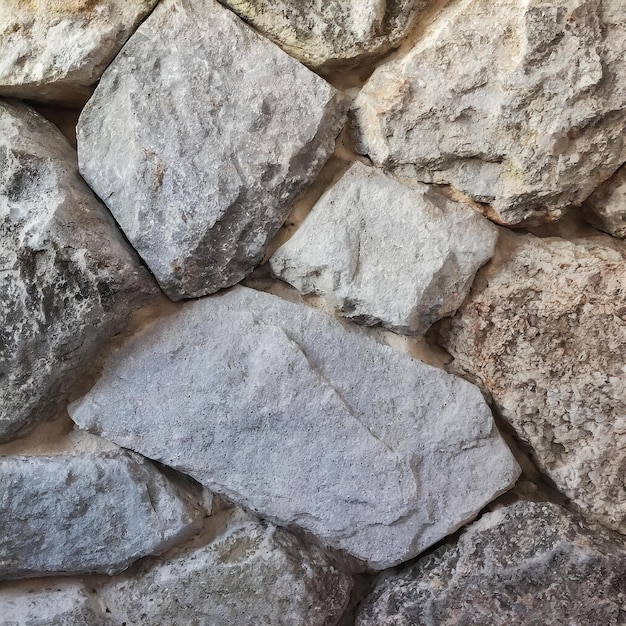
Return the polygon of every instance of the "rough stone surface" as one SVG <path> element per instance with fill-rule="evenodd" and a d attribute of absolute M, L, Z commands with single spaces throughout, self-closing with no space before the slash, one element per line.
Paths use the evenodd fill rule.
<path fill-rule="evenodd" d="M 334 0 L 330 2 L 326 0 L 219 0 L 293 56 L 309 66 L 316 67 L 358 60 L 364 57 L 383 54 L 398 44 L 427 4 L 427 0 Z"/>
<path fill-rule="evenodd" d="M 190 498 L 169 481 L 148 462 L 133 453 L 118 452 L 98 455 L 65 455 L 34 457 L 9 456 L 0 458 L 0 527 L 4 530 L 0 542 L 0 579 L 35 577 L 59 573 L 100 572 L 110 574 L 121 571 L 134 561 L 148 554 L 158 554 L 198 529 L 201 514 Z"/>
<path fill-rule="evenodd" d="M 127 344 L 110 359 L 99 382 L 84 398 L 70 406 L 70 414 L 77 425 L 193 476 L 206 487 L 282 525 L 297 526 L 318 535 L 322 541 L 367 562 L 370 567 L 382 569 L 410 558 L 473 518 L 487 502 L 510 487 L 518 476 L 518 467 L 493 424 L 491 414 L 477 387 L 368 339 L 360 330 L 349 331 L 319 311 L 239 286 L 222 295 L 190 303 Z"/>
<path fill-rule="evenodd" d="M 0 0 L 0 95 L 70 104 L 81 103 L 90 92 L 88 87 L 94 84 L 137 26 L 158 1 L 151 0 Z"/>
<path fill-rule="evenodd" d="M 353 110 L 359 150 L 401 177 L 452 185 L 476 200 L 491 204 L 496 218 L 507 224 L 557 219 L 569 205 L 580 203 L 626 160 L 626 22 L 623 18 L 623 0 L 547 0 L 540 2 L 512 2 L 508 0 L 456 0 L 444 9 L 409 54 L 379 67 L 357 97 Z"/>
<path fill-rule="evenodd" d="M 321 295 L 345 317 L 367 325 L 380 325 L 401 333 L 422 335 L 436 320 L 455 312 L 469 290 L 476 271 L 494 254 L 498 230 L 487 220 L 469 207 L 449 200 L 426 185 L 411 189 L 357 162 L 319 201 L 292 238 L 277 251 L 270 260 L 271 273 L 295 286 L 301 293 Z"/>
<path fill-rule="evenodd" d="M 203 295 L 237 283 L 261 261 L 266 245 L 290 212 L 296 195 L 313 180 L 330 154 L 345 117 L 344 98 L 334 88 L 245 25 L 234 14 L 212 0 L 163 0 L 136 32 L 106 72 L 80 118 L 77 135 L 81 174 L 110 208 L 124 232 L 151 269 L 165 292 L 173 299 Z"/>
<path fill-rule="evenodd" d="M 64 401 L 64 395 L 80 378 L 80 370 L 88 364 L 105 341 L 124 328 L 130 312 L 156 292 L 156 286 L 127 245 L 106 208 L 100 204 L 78 175 L 75 153 L 56 128 L 25 106 L 0 101 L 0 290 L 2 301 L 0 309 L 0 442 L 9 439 L 38 420 L 51 415 Z"/>
<path fill-rule="evenodd" d="M 411 626 L 450 626 L 462 624 L 488 624 L 492 626 L 619 626 L 626 623 L 626 552 L 622 543 L 607 536 L 592 533 L 581 524 L 580 520 L 554 504 L 519 502 L 488 514 L 465 530 L 456 544 L 445 545 L 399 574 L 380 581 L 373 592 L 364 602 L 356 621 L 358 626 L 402 625 Z"/>
<path fill-rule="evenodd" d="M 251 624 L 319 626 L 336 624 L 347 605 L 352 584 L 351 578 L 332 566 L 319 549 L 305 546 L 290 534 L 240 513 L 222 511 L 208 520 L 215 528 L 208 542 L 154 562 L 144 562 L 130 574 L 122 576 L 99 588 L 99 594 L 117 625 L 124 623 L 135 626 L 153 626 L 157 624 L 213 624 L 221 626 Z"/>
<path fill-rule="evenodd" d="M 540 239 L 530 235 L 518 235 L 502 232 L 501 249 L 489 265 L 479 272 L 469 297 L 453 319 L 443 321 L 442 343 L 455 358 L 455 367 L 477 378 L 489 391 L 503 417 L 511 423 L 520 437 L 531 446 L 538 465 L 552 478 L 560 490 L 610 528 L 626 533 L 626 493 L 624 481 L 626 462 L 626 316 L 626 247 L 604 235 L 570 241 L 557 238 Z"/>
<path fill-rule="evenodd" d="M 586 217 L 591 224 L 619 238 L 626 239 L 626 166 L 623 166 L 616 174 L 603 184 L 587 199 L 585 206 L 587 210 Z"/>

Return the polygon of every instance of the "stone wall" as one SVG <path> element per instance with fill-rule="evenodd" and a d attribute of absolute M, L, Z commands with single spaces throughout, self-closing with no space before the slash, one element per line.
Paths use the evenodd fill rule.
<path fill-rule="evenodd" d="M 626 10 L 622 0 L 279 0 L 72 0 L 0 0 L 0 624 L 4 626 L 371 625 L 624 625 L 626 618 Z"/>

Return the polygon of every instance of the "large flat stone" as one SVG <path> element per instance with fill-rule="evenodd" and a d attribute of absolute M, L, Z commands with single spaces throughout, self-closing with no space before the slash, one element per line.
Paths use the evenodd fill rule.
<path fill-rule="evenodd" d="M 487 502 L 513 485 L 520 470 L 494 426 L 492 416 L 477 387 L 368 339 L 358 329 L 350 331 L 318 311 L 239 286 L 224 294 L 189 303 L 125 345 L 107 362 L 101 379 L 84 398 L 70 406 L 70 415 L 80 427 L 185 472 L 212 490 L 282 525 L 299 527 L 317 535 L 323 542 L 365 561 L 372 568 L 385 568 L 410 558 L 472 519 Z"/>
<path fill-rule="evenodd" d="M 157 293 L 156 285 L 122 237 L 107 209 L 100 203 L 78 175 L 75 152 L 56 128 L 30 109 L 20 104 L 0 101 L 0 290 L 2 301 L 0 311 L 0 442 L 23 432 L 37 421 L 50 416 L 64 403 L 66 393 L 80 380 L 82 372 L 105 342 L 124 328 L 130 313 Z"/>
<path fill-rule="evenodd" d="M 314 179 L 331 152 L 345 117 L 344 98 L 334 88 L 259 35 L 214 0 L 163 0 L 136 32 L 104 74 L 98 88 L 80 116 L 77 136 L 81 174 L 112 211 L 129 240 L 149 266 L 165 292 L 173 299 L 200 296 L 237 283 L 261 261 L 266 246 L 290 212 L 297 194 Z"/>
<path fill-rule="evenodd" d="M 130 452 L 46 456 L 38 457 L 8 456 L 0 458 L 0 526 L 3 530 L 0 540 L 0 579 L 23 578 L 49 575 L 94 572 L 112 574 L 123 570 L 134 561 L 149 554 L 159 554 L 199 529 L 201 518 L 200 509 L 194 505 L 193 500 L 166 478 L 150 463 Z"/>
<path fill-rule="evenodd" d="M 623 0 L 515 2 L 508 0 L 456 0 L 442 10 L 409 53 L 378 67 L 355 100 L 353 111 L 359 150 L 397 175 L 425 182 L 451 184 L 476 200 L 491 204 L 493 217 L 506 224 L 558 219 L 571 204 L 579 204 L 626 161 L 626 29 Z"/>
<path fill-rule="evenodd" d="M 497 238 L 497 228 L 470 207 L 450 200 L 426 185 L 410 188 L 391 179 L 374 169 L 356 162 L 332 188 L 325 193 L 290 240 L 275 252 L 270 261 L 272 273 L 295 287 L 302 293 L 321 295 L 345 317 L 367 325 L 380 325 L 400 333 L 423 334 L 436 320 L 454 313 L 468 292 L 476 272 L 493 255 Z"/>

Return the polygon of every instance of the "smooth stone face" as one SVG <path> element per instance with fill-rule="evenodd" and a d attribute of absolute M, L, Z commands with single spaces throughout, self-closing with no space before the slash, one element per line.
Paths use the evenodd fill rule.
<path fill-rule="evenodd" d="M 322 295 L 345 317 L 367 325 L 379 324 L 394 331 L 407 334 L 423 334 L 436 320 L 455 312 L 469 290 L 476 271 L 493 255 L 497 238 L 497 228 L 469 207 L 449 200 L 426 185 L 409 188 L 357 162 L 318 202 L 293 237 L 274 254 L 270 261 L 272 273 L 292 285 L 302 293 Z"/>
<path fill-rule="evenodd" d="M 80 169 L 87 182 L 108 205 L 125 234 L 149 266 L 167 295 L 174 299 L 202 296 L 239 282 L 261 261 L 266 245 L 291 211 L 296 195 L 312 181 L 332 151 L 345 117 L 343 98 L 334 88 L 246 26 L 232 13 L 212 0 L 163 0 L 133 36 L 103 76 L 97 90 L 80 117 L 77 135 Z"/>
<path fill-rule="evenodd" d="M 251 624 L 322 626 L 336 623 L 347 605 L 352 585 L 351 578 L 332 566 L 319 549 L 306 546 L 289 533 L 238 512 L 221 511 L 207 520 L 216 528 L 208 542 L 156 560 L 148 560 L 128 574 L 117 578 L 99 588 L 98 592 L 116 624 L 126 623 L 135 626 L 152 626 L 156 624 L 217 624 L 221 626 Z"/>
<path fill-rule="evenodd" d="M 67 391 L 80 380 L 82 372 L 105 342 L 124 328 L 131 312 L 156 294 L 156 285 L 124 240 L 107 210 L 96 198 L 78 175 L 75 152 L 55 127 L 25 106 L 0 101 L 0 290 L 2 302 L 0 311 L 0 442 L 22 433 L 37 421 L 50 416 L 64 403 Z"/>
<path fill-rule="evenodd" d="M 322 541 L 366 562 L 371 568 L 384 569 L 412 557 L 473 518 L 487 502 L 513 485 L 520 470 L 495 428 L 489 409 L 475 386 L 367 339 L 359 330 L 350 331 L 318 311 L 239 286 L 222 295 L 191 302 L 123 347 L 105 366 L 102 378 L 84 398 L 70 406 L 70 415 L 79 426 L 193 476 L 207 487 L 281 525 L 300 527 L 318 536 Z"/>
<path fill-rule="evenodd" d="M 316 67 L 357 61 L 369 56 L 383 54 L 398 44 L 427 4 L 426 0 L 336 0 L 329 2 L 325 0 L 220 0 L 263 34 L 280 46 L 291 55 L 309 66 Z"/>
<path fill-rule="evenodd" d="M 626 29 L 623 0 L 515 2 L 508 0 L 469 0 L 449 3 L 408 54 L 377 68 L 356 99 L 352 110 L 359 150 L 399 176 L 426 182 L 450 184 L 476 200 L 490 204 L 496 219 L 507 224 L 558 219 L 571 204 L 579 204 L 626 160 Z"/>
<path fill-rule="evenodd" d="M 154 466 L 137 455 L 126 451 L 96 455 L 86 454 L 33 457 L 9 456 L 0 458 L 0 527 L 4 530 L 0 540 L 0 579 L 24 578 L 50 575 L 95 572 L 111 574 L 121 571 L 137 559 L 150 554 L 159 554 L 197 530 L 201 520 L 200 510 L 193 505 L 192 499 L 162 475 Z"/>
<path fill-rule="evenodd" d="M 81 104 L 90 93 L 89 86 L 94 84 L 141 21 L 156 4 L 158 0 L 0 0 L 0 95 L 69 104 Z"/>
<path fill-rule="evenodd" d="M 487 624 L 495 626 L 538 626 L 548 624 L 576 624 L 594 626 L 618 626 L 623 623 L 626 588 L 626 552 L 622 543 L 610 537 L 590 531 L 582 525 L 580 519 L 554 504 L 519 502 L 484 516 L 465 530 L 456 544 L 445 545 L 400 573 L 380 580 L 371 595 L 365 599 L 356 621 L 357 626 L 401 625 L 412 626 L 474 624 Z"/>
<path fill-rule="evenodd" d="M 586 218 L 592 225 L 616 237 L 626 239 L 626 167 L 622 167 L 616 174 L 600 186 L 585 202 Z"/>
<path fill-rule="evenodd" d="M 624 481 L 624 451 L 626 447 L 626 310 L 623 303 L 626 290 L 626 247 L 606 236 L 569 241 L 558 238 L 539 239 L 530 235 L 513 235 L 503 230 L 500 249 L 490 264 L 479 272 L 469 297 L 453 319 L 443 322 L 441 343 L 455 358 L 456 369 L 477 378 L 492 395 L 498 409 L 524 442 L 529 443 L 537 463 L 562 492 L 608 527 L 626 534 L 626 493 Z"/>

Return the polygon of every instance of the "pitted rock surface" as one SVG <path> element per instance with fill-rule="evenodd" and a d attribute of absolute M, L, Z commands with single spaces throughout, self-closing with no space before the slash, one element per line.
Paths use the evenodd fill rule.
<path fill-rule="evenodd" d="M 599 187 L 585 202 L 586 217 L 591 224 L 604 231 L 622 239 L 626 239 L 626 166 L 623 166 L 617 173 Z"/>

